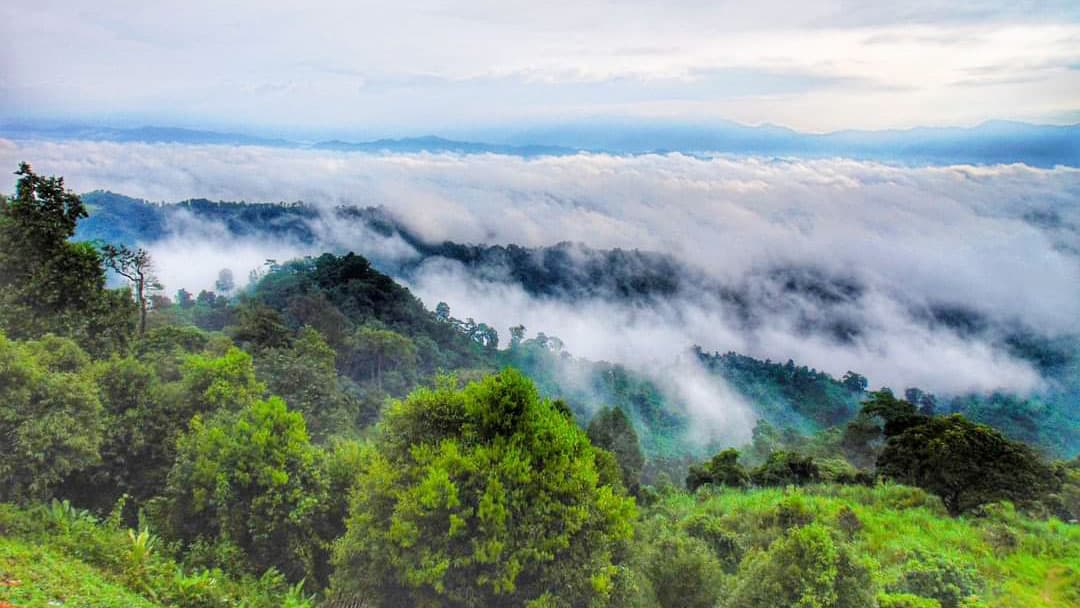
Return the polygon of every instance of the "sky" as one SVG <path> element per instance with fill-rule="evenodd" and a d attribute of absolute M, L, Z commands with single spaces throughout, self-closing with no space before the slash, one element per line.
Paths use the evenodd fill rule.
<path fill-rule="evenodd" d="M 727 119 L 749 124 L 773 123 L 811 132 L 941 125 L 967 126 L 995 118 L 1059 124 L 1080 122 L 1080 2 L 1010 0 L 877 2 L 729 1 L 532 1 L 496 0 L 397 2 L 142 2 L 107 0 L 92 3 L 45 0 L 0 5 L 0 121 L 79 121 L 121 126 L 156 124 L 293 136 L 387 136 L 432 132 L 452 134 L 608 117 L 700 123 Z"/>

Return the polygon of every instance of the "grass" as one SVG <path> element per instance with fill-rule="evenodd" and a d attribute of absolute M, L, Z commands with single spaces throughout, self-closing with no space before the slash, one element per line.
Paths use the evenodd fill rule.
<path fill-rule="evenodd" d="M 18 506 L 0 503 L 0 608 L 60 607 L 93 608 L 149 608 L 158 605 L 207 608 L 310 608 L 312 599 L 304 595 L 300 585 L 289 585 L 280 574 L 270 571 L 258 576 L 248 573 L 191 567 L 175 560 L 151 532 L 130 530 L 118 523 L 119 515 L 102 520 L 65 502 L 53 501 L 50 505 Z"/>
<path fill-rule="evenodd" d="M 747 547 L 765 547 L 783 532 L 776 522 L 779 510 L 801 513 L 801 517 L 829 526 L 870 568 L 874 580 L 882 590 L 898 584 L 912 559 L 941 558 L 975 571 L 983 583 L 979 599 L 991 608 L 1064 608 L 1080 605 L 1080 527 L 1055 520 L 1038 520 L 1025 517 L 1007 505 L 992 505 L 982 516 L 949 517 L 938 499 L 918 489 L 887 484 L 874 487 L 823 485 L 799 489 L 711 490 L 694 495 L 670 494 L 649 512 L 677 521 L 699 512 L 719 517 L 725 529 L 737 534 Z M 838 521 L 845 508 L 854 513 L 856 524 L 845 529 Z"/>
<path fill-rule="evenodd" d="M 51 548 L 8 537 L 0 537 L 0 607 L 4 602 L 19 608 L 53 608 L 60 606 L 71 608 L 153 608 L 155 604 L 113 581 L 109 575 L 79 560 Z"/>

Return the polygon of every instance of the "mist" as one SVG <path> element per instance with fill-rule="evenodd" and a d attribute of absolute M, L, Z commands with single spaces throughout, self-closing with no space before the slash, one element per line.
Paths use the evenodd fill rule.
<path fill-rule="evenodd" d="M 1031 366 L 1002 350 L 995 339 L 1006 328 L 1021 328 L 1051 337 L 1080 332 L 1080 170 L 1066 167 L 1042 169 L 1021 165 L 906 167 L 850 160 L 667 155 L 616 156 L 593 154 L 532 158 L 495 155 L 419 154 L 381 155 L 256 147 L 84 142 L 0 142 L 0 161 L 13 169 L 19 160 L 30 160 L 38 173 L 63 175 L 75 191 L 105 189 L 158 202 L 202 197 L 214 200 L 301 201 L 327 211 L 338 205 L 380 206 L 424 241 L 547 246 L 567 240 L 598 248 L 638 249 L 670 254 L 711 282 L 738 287 L 752 296 L 758 321 L 749 328 L 710 290 L 684 290 L 671 300 L 632 304 L 601 296 L 576 302 L 530 294 L 517 284 L 478 276 L 459 264 L 440 259 L 427 260 L 404 280 L 429 307 L 446 300 L 456 317 L 486 322 L 502 332 L 517 324 L 560 337 L 574 356 L 623 363 L 642 370 L 662 370 L 694 343 L 709 351 L 733 350 L 761 358 L 796 361 L 838 376 L 851 369 L 867 375 L 874 386 L 913 386 L 944 393 L 998 390 L 1033 391 L 1045 382 Z M 318 241 L 308 244 L 229 236 L 194 218 L 166 240 L 147 244 L 169 289 L 210 287 L 220 268 L 230 267 L 240 279 L 264 261 L 332 251 L 356 250 L 391 272 L 396 262 L 417 260 L 417 252 L 397 236 L 387 238 L 355 224 L 334 223 L 327 212 L 311 223 Z M 804 268 L 859 285 L 859 296 L 826 305 L 802 294 L 782 293 L 767 276 L 775 268 Z M 991 329 L 970 335 L 933 322 L 919 312 L 943 307 L 972 311 Z M 806 321 L 838 319 L 861 330 L 850 340 L 806 330 Z"/>

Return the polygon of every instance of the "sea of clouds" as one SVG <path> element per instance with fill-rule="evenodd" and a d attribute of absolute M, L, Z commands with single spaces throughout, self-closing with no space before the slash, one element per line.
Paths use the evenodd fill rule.
<path fill-rule="evenodd" d="M 678 297 L 646 306 L 599 298 L 573 302 L 530 295 L 520 285 L 483 278 L 446 259 L 429 261 L 409 278 L 411 288 L 430 306 L 445 300 L 458 318 L 472 317 L 505 330 L 516 323 L 560 337 L 574 355 L 625 363 L 644 370 L 664 370 L 694 343 L 709 351 L 734 350 L 762 358 L 793 360 L 838 375 L 853 369 L 868 376 L 873 385 L 916 386 L 944 393 L 1005 389 L 1022 392 L 1039 389 L 1045 382 L 1031 366 L 1001 349 L 998 328 L 1019 328 L 1049 337 L 1080 333 L 1080 168 L 1039 169 L 1023 165 L 910 167 L 844 159 L 701 157 L 678 154 L 623 156 L 593 154 L 531 158 L 496 155 L 416 154 L 383 155 L 237 146 L 0 140 L 0 165 L 14 169 L 20 160 L 30 161 L 39 173 L 65 176 L 68 187 L 80 192 L 103 189 L 158 202 L 201 197 L 213 200 L 302 201 L 328 210 L 338 205 L 382 206 L 424 240 L 541 246 L 572 240 L 596 248 L 640 249 L 670 254 L 718 284 L 737 285 L 762 303 L 763 318 L 751 328 L 736 321 L 711 291 L 684 289 Z M 417 255 L 405 242 L 330 221 L 327 214 L 312 224 L 321 239 L 316 245 L 230 237 L 218 227 L 193 219 L 164 241 L 147 244 L 169 289 L 210 287 L 219 269 L 228 266 L 240 277 L 266 260 L 350 249 L 383 260 L 407 260 Z M 859 297 L 822 310 L 819 301 L 770 291 L 775 286 L 759 279 L 775 268 L 811 268 L 822 275 L 852 281 L 862 287 Z M 968 310 L 985 319 L 987 329 L 975 333 L 955 331 L 918 313 L 938 307 Z M 862 331 L 844 342 L 824 333 L 806 332 L 799 321 L 841 314 Z M 737 400 L 723 391 L 683 387 L 688 401 Z M 711 406 L 704 402 L 699 409 L 731 411 L 744 405 Z M 15 176 L 0 185 L 10 192 Z"/>

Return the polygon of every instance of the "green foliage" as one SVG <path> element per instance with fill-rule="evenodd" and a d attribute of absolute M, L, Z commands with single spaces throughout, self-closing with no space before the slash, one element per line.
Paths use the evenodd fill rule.
<path fill-rule="evenodd" d="M 85 348 L 100 353 L 123 347 L 129 336 L 134 309 L 129 295 L 110 293 L 104 289 L 105 278 L 100 257 L 92 245 L 68 243 L 79 219 L 87 216 L 80 198 L 64 187 L 63 178 L 37 176 L 28 164 L 20 163 L 15 195 L 11 198 L 0 197 L 0 329 L 13 339 L 34 338 L 50 333 L 76 338 Z"/>
<path fill-rule="evenodd" d="M 613 590 L 617 569 L 613 562 L 630 534 L 634 505 L 615 488 L 600 485 L 592 449 L 584 432 L 550 403 L 539 398 L 533 385 L 518 372 L 508 370 L 456 390 L 451 380 L 443 380 L 435 389 L 420 389 L 386 412 L 376 448 L 367 457 L 351 507 L 347 533 L 337 544 L 334 588 L 338 594 L 365 597 L 377 605 L 462 606 L 584 605 L 603 602 Z"/>
<path fill-rule="evenodd" d="M 915 595 L 904 593 L 896 594 L 882 593 L 877 596 L 878 608 L 941 608 L 941 604 L 937 600 L 930 598 L 926 598 Z"/>
<path fill-rule="evenodd" d="M 4 443 L 3 455 L 0 459 L 0 500 L 24 500 L 48 498 L 57 484 L 69 475 L 95 463 L 102 440 L 102 409 L 87 368 L 87 358 L 78 346 L 66 339 L 50 337 L 40 342 L 17 343 L 9 340 L 0 332 L 0 436 Z"/>
<path fill-rule="evenodd" d="M 721 517 L 711 513 L 703 512 L 692 514 L 681 522 L 681 526 L 689 535 L 706 543 L 713 555 L 717 559 L 728 573 L 734 572 L 741 560 L 745 549 L 737 534 L 730 530 Z"/>
<path fill-rule="evenodd" d="M 192 420 L 191 430 L 180 439 L 175 463 L 169 475 L 165 496 L 165 513 L 169 535 L 191 544 L 199 539 L 212 544 L 220 541 L 234 545 L 241 551 L 250 572 L 261 572 L 273 566 L 294 582 L 306 576 L 313 579 L 325 559 L 317 538 L 313 533 L 314 522 L 326 503 L 326 486 L 318 466 L 319 453 L 309 442 L 302 415 L 289 410 L 280 398 L 273 397 L 265 401 L 256 401 L 235 412 L 222 410 L 204 422 L 199 416 Z"/>
<path fill-rule="evenodd" d="M 864 585 L 872 598 L 875 592 L 888 591 L 890 595 L 903 596 L 901 589 L 909 572 L 943 559 L 978 579 L 981 604 L 964 601 L 962 606 L 1032 606 L 1063 608 L 1076 605 L 1075 589 L 1080 588 L 1080 528 L 1054 520 L 1043 521 L 1031 518 L 1005 506 L 984 509 L 982 518 L 950 518 L 938 498 L 918 488 L 888 484 L 869 487 L 858 485 L 811 485 L 797 489 L 701 490 L 695 494 L 667 493 L 642 513 L 642 522 L 651 528 L 668 529 L 680 528 L 705 541 L 704 531 L 714 530 L 717 538 L 732 538 L 739 548 L 739 568 L 724 586 L 729 596 L 741 585 L 748 592 L 762 571 L 749 566 L 778 542 L 808 527 L 827 529 L 833 545 L 869 570 L 871 580 Z M 1007 526 L 1014 537 L 1007 552 L 995 548 L 995 531 Z M 759 606 L 798 605 L 763 597 Z M 902 606 L 939 605 L 936 599 L 896 604 Z M 647 532 L 640 532 L 636 541 L 648 547 Z"/>
<path fill-rule="evenodd" d="M 300 331 L 290 347 L 273 348 L 260 352 L 255 361 L 256 375 L 264 381 L 271 393 L 281 396 L 291 408 L 303 414 L 310 434 L 316 441 L 321 441 L 334 432 L 346 432 L 356 425 L 360 406 L 356 399 L 347 394 L 337 374 L 335 363 L 336 353 L 315 329 L 307 327 Z"/>
<path fill-rule="evenodd" d="M 692 492 L 703 485 L 712 484 L 738 488 L 748 486 L 750 482 L 750 476 L 738 462 L 739 452 L 733 448 L 729 448 L 715 455 L 711 460 L 704 464 L 690 466 L 686 481 L 686 488 Z"/>
<path fill-rule="evenodd" d="M 0 585 L 0 602 L 9 601 L 20 607 L 75 606 L 115 608 L 163 606 L 182 606 L 186 608 L 279 608 L 308 608 L 313 602 L 296 586 L 290 586 L 281 575 L 272 570 L 258 578 L 233 576 L 220 570 L 188 569 L 173 560 L 163 544 L 147 529 L 133 530 L 118 526 L 115 521 L 100 522 L 88 512 L 73 507 L 67 502 L 55 501 L 48 507 L 37 506 L 21 510 L 0 503 L 0 582 L 13 581 L 19 584 Z"/>
<path fill-rule="evenodd" d="M 618 408 L 604 408 L 598 412 L 589 423 L 587 434 L 592 444 L 613 453 L 620 469 L 622 482 L 627 488 L 634 490 L 638 486 L 644 459 L 635 430 L 625 412 Z"/>
<path fill-rule="evenodd" d="M 895 398 L 890 390 L 883 389 L 870 394 L 869 399 L 864 402 L 861 412 L 867 416 L 876 417 L 883 421 L 882 433 L 886 437 L 891 437 L 899 435 L 909 428 L 926 422 L 927 416 L 919 412 L 915 404 Z"/>
<path fill-rule="evenodd" d="M 761 361 L 731 352 L 724 354 L 707 354 L 696 348 L 697 357 L 707 369 L 719 375 L 735 389 L 753 403 L 760 414 L 772 423 L 807 430 L 814 430 L 841 423 L 849 419 L 855 412 L 864 387 L 865 378 L 851 372 L 841 382 L 825 373 L 803 366 L 798 366 L 790 360 L 782 364 L 769 361 Z"/>
<path fill-rule="evenodd" d="M 796 606 L 802 608 L 848 608 L 871 607 L 875 605 L 874 588 L 868 570 L 854 558 L 847 547 L 833 539 L 826 528 L 816 525 L 794 528 L 770 546 L 767 550 L 748 559 L 740 575 L 740 581 L 725 604 L 726 608 L 759 608 L 763 606 Z"/>
<path fill-rule="evenodd" d="M 17 606 L 21 608 L 50 608 L 60 605 L 82 608 L 152 608 L 158 605 L 100 570 L 51 547 L 0 535 L 0 582 L 11 581 L 8 585 L 0 586 L 0 606 Z"/>
<path fill-rule="evenodd" d="M 650 483 L 659 467 L 672 473 L 686 469 L 682 460 L 688 445 L 684 440 L 689 421 L 676 404 L 669 402 L 658 386 L 644 377 L 620 365 L 575 359 L 561 350 L 561 340 L 539 333 L 535 338 L 513 342 L 511 348 L 498 353 L 502 364 L 519 369 L 532 378 L 543 395 L 566 402 L 579 419 L 586 419 L 591 411 L 605 406 L 619 409 L 630 419 L 638 436 L 641 449 L 653 466 L 643 466 L 642 481 Z M 680 461 L 671 466 L 657 467 L 662 458 Z M 566 382 L 565 378 L 578 378 L 584 381 Z M 520 335 L 524 336 L 524 328 L 520 328 Z"/>
<path fill-rule="evenodd" d="M 183 367 L 183 400 L 186 404 L 185 410 L 190 413 L 187 418 L 196 413 L 205 413 L 220 409 L 236 410 L 251 404 L 265 393 L 266 389 L 265 385 L 257 380 L 251 355 L 237 348 L 233 347 L 220 357 L 200 355 L 190 355 L 185 361 Z"/>
<path fill-rule="evenodd" d="M 778 451 L 770 454 L 766 462 L 752 472 L 751 477 L 755 485 L 763 486 L 772 486 L 803 485 L 818 482 L 821 478 L 821 473 L 812 456 L 804 456 L 791 452 Z"/>
<path fill-rule="evenodd" d="M 388 391 L 393 394 L 403 394 L 414 381 L 417 362 L 417 346 L 407 337 L 397 332 L 369 325 L 365 325 L 358 328 L 346 342 L 350 352 L 345 367 L 353 378 L 362 378 L 374 382 L 378 389 Z"/>
<path fill-rule="evenodd" d="M 1048 468 L 1027 446 L 1007 439 L 995 430 L 969 421 L 958 415 L 928 418 L 920 424 L 915 424 L 889 439 L 877 462 L 879 473 L 895 480 L 927 489 L 940 497 L 951 514 L 958 515 L 984 504 L 1000 500 L 1027 501 L 1049 488 L 1054 479 Z"/>
<path fill-rule="evenodd" d="M 724 571 L 722 563 L 712 552 L 708 543 L 678 528 L 669 528 L 654 520 L 645 524 L 639 532 L 642 538 L 639 542 L 643 555 L 637 558 L 641 572 L 646 576 L 657 605 L 663 608 L 713 608 L 724 592 Z"/>
<path fill-rule="evenodd" d="M 230 329 L 230 334 L 236 342 L 252 349 L 287 347 L 291 337 L 291 331 L 285 324 L 282 316 L 277 310 L 257 302 L 249 302 L 239 308 L 236 315 L 236 323 Z"/>
<path fill-rule="evenodd" d="M 954 560 L 941 556 L 933 556 L 922 553 L 917 553 L 905 564 L 902 578 L 892 586 L 891 590 L 908 593 L 918 596 L 937 600 L 942 608 L 958 608 L 962 603 L 980 590 L 979 577 L 976 571 L 970 566 L 958 563 Z"/>

